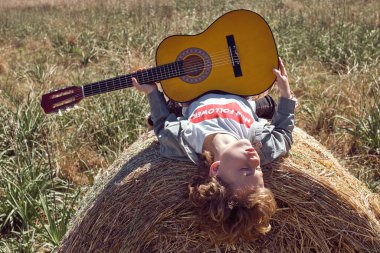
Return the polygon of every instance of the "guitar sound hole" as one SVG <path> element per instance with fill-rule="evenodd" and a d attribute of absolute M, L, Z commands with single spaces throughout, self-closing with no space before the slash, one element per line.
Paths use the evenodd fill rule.
<path fill-rule="evenodd" d="M 183 68 L 186 75 L 193 77 L 198 76 L 203 72 L 204 68 L 204 62 L 202 58 L 200 56 L 196 55 L 190 55 L 184 59 L 184 63 Z"/>

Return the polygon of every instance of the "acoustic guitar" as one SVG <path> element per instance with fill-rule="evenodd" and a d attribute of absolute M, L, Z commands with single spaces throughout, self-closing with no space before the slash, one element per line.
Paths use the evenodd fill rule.
<path fill-rule="evenodd" d="M 275 76 L 272 72 L 272 68 L 278 68 L 278 53 L 274 38 L 270 28 L 266 21 L 257 13 L 247 10 L 236 10 L 227 13 L 217 19 L 202 33 L 195 35 L 176 35 L 168 37 L 161 42 L 156 51 L 156 67 L 80 86 L 72 86 L 54 91 L 43 95 L 41 101 L 41 105 L 45 113 L 57 112 L 73 106 L 84 98 L 116 90 L 132 87 L 131 77 L 135 77 L 139 83 L 149 83 L 160 82 L 164 93 L 170 98 L 178 102 L 184 102 L 189 101 L 205 93 L 212 91 L 220 91 L 245 96 L 260 94 L 270 88 L 275 80 Z"/>

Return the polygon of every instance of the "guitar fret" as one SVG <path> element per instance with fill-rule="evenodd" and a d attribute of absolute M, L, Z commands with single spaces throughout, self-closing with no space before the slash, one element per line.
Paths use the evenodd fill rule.
<path fill-rule="evenodd" d="M 91 91 L 91 96 L 93 93 L 93 87 L 94 86 L 90 85 Z"/>
<path fill-rule="evenodd" d="M 146 84 L 150 84 L 151 82 L 149 77 L 149 73 L 148 70 L 144 70 L 142 74 L 143 75 L 144 83 Z"/>
<path fill-rule="evenodd" d="M 127 83 L 123 81 L 124 76 L 119 76 L 118 79 L 118 83 L 117 87 L 122 87 L 124 82 L 125 83 L 127 84 L 125 85 L 129 85 Z"/>
<path fill-rule="evenodd" d="M 150 82 L 156 82 L 157 80 L 154 74 L 154 68 L 150 68 L 152 69 L 149 69 L 149 72 Z"/>
<path fill-rule="evenodd" d="M 172 65 L 171 64 L 167 64 L 169 65 L 167 66 L 169 71 L 168 70 L 169 76 L 171 76 L 173 75 Z"/>
<path fill-rule="evenodd" d="M 144 70 L 142 71 L 140 71 L 141 81 L 140 83 L 145 84 L 146 84 L 146 81 L 144 77 Z"/>
<path fill-rule="evenodd" d="M 97 94 L 101 93 L 101 87 L 99 82 L 96 82 L 96 86 L 95 86 Z"/>
<path fill-rule="evenodd" d="M 159 66 L 159 68 L 160 76 L 159 74 L 160 79 L 165 79 L 163 77 L 162 70 L 162 66 Z"/>
<path fill-rule="evenodd" d="M 175 62 L 174 64 L 174 68 L 176 72 L 176 75 L 179 76 L 180 76 L 180 72 L 178 68 L 178 62 Z"/>
<path fill-rule="evenodd" d="M 165 65 L 164 64 L 165 75 L 165 79 L 166 79 L 171 75 L 170 66 L 169 64 Z"/>
<path fill-rule="evenodd" d="M 137 79 L 139 83 L 143 83 L 144 82 L 142 74 L 142 71 L 138 71 L 137 73 L 138 79 Z"/>
<path fill-rule="evenodd" d="M 170 73 L 168 69 L 168 65 L 164 65 L 163 67 L 164 71 L 164 79 L 167 79 L 169 73 Z"/>
<path fill-rule="evenodd" d="M 156 77 L 153 79 L 158 80 L 159 80 L 158 75 L 157 68 L 153 68 L 154 77 Z"/>
<path fill-rule="evenodd" d="M 176 76 L 180 76 L 180 72 L 178 70 L 178 66 L 177 68 L 178 65 L 176 61 L 173 65 L 174 71 L 176 74 Z"/>
<path fill-rule="evenodd" d="M 110 81 L 106 81 L 106 80 L 102 82 L 99 82 L 99 88 L 101 93 L 103 93 L 104 88 L 106 91 L 108 88 L 108 82 Z"/>
<path fill-rule="evenodd" d="M 147 72 L 145 69 L 143 72 L 142 70 L 143 83 L 149 83 L 149 78 L 147 77 L 145 77 L 145 75 Z"/>
<path fill-rule="evenodd" d="M 150 74 L 150 70 L 148 68 L 145 72 L 146 78 L 145 76 L 145 81 L 148 83 L 152 83 L 153 82 Z"/>
<path fill-rule="evenodd" d="M 125 75 L 124 78 L 125 78 L 125 82 L 127 85 L 127 87 L 132 87 L 133 85 L 132 86 L 131 74 L 127 75 Z"/>
<path fill-rule="evenodd" d="M 164 74 L 163 79 L 166 79 L 166 76 L 168 72 L 167 67 L 167 65 L 163 65 Z"/>
<path fill-rule="evenodd" d="M 183 74 L 181 71 L 180 65 L 183 65 L 181 64 L 182 62 L 183 61 L 180 62 L 179 61 L 175 62 L 175 63 L 177 70 L 177 72 L 179 76 L 182 76 Z"/>
<path fill-rule="evenodd" d="M 172 66 L 172 74 L 175 76 L 177 76 L 177 73 L 175 67 L 175 63 L 171 64 Z"/>
<path fill-rule="evenodd" d="M 84 95 L 85 97 L 89 96 L 88 93 L 88 85 L 84 85 L 82 86 L 83 88 Z"/>

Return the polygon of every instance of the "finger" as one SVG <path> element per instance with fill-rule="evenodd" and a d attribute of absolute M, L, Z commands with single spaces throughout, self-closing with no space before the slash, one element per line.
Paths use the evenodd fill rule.
<path fill-rule="evenodd" d="M 135 75 L 137 76 L 137 73 L 145 70 L 145 68 L 137 68 L 137 70 L 132 74 Z M 132 79 L 135 79 L 137 85 L 139 86 L 142 85 L 138 82 L 136 77 L 132 77 Z"/>
<path fill-rule="evenodd" d="M 287 76 L 287 72 L 286 71 L 283 63 L 281 58 L 279 58 L 279 63 L 280 71 L 282 76 Z"/>
<path fill-rule="evenodd" d="M 132 85 L 136 88 L 140 87 L 139 86 L 139 84 L 136 78 L 134 77 L 131 78 L 132 82 Z"/>
<path fill-rule="evenodd" d="M 274 68 L 272 70 L 274 74 L 275 74 L 278 79 L 279 77 L 280 79 L 281 75 L 280 71 Z"/>

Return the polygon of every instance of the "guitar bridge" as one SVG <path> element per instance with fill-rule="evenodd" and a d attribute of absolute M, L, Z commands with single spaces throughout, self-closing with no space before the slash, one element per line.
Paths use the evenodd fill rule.
<path fill-rule="evenodd" d="M 226 37 L 229 50 L 231 62 L 235 77 L 239 77 L 242 76 L 242 72 L 241 68 L 240 61 L 235 42 L 234 37 L 233 35 L 228 35 Z"/>

